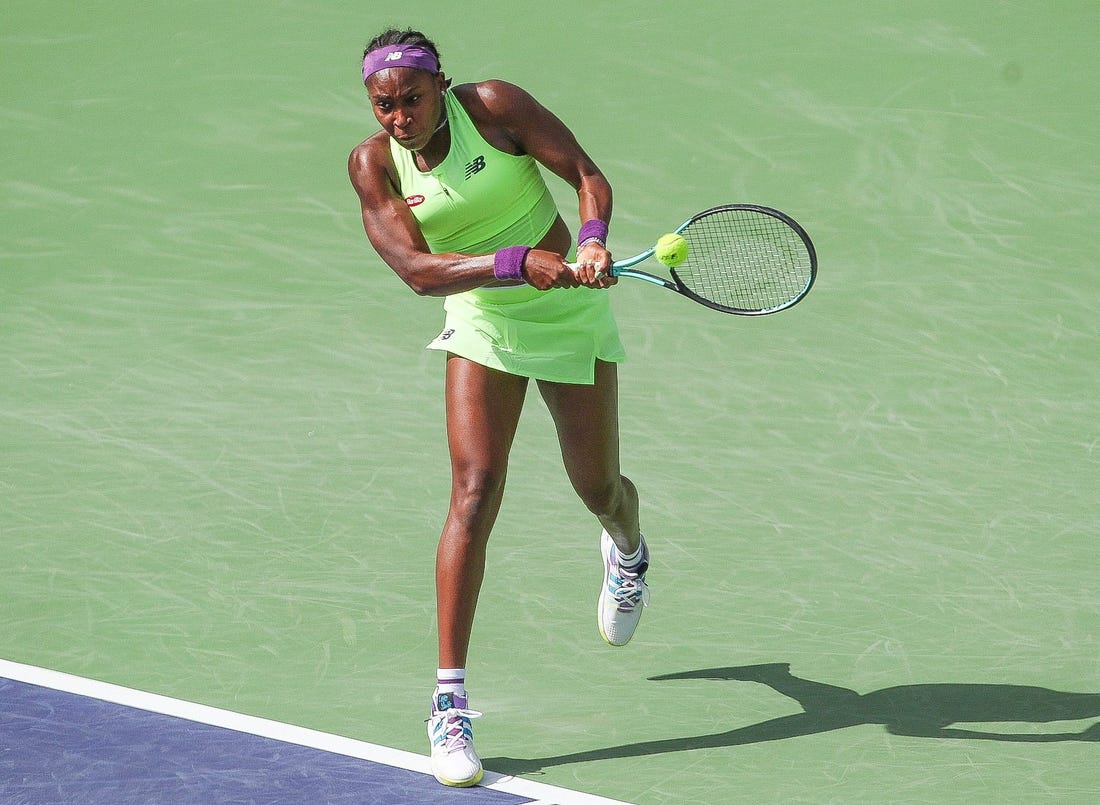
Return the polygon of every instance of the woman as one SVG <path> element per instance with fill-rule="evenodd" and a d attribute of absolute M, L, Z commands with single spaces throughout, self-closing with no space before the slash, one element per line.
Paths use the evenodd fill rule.
<path fill-rule="evenodd" d="M 472 739 L 465 687 L 465 669 L 476 603 L 483 576 L 487 541 L 502 502 L 509 453 L 530 379 L 534 379 L 554 420 L 568 476 L 579 497 L 604 527 L 601 542 L 605 573 L 597 608 L 599 630 L 608 644 L 625 645 L 633 634 L 647 596 L 648 551 L 640 533 L 637 491 L 619 469 L 616 363 L 626 359 L 605 292 L 616 280 L 605 273 L 612 260 L 605 246 L 613 196 L 608 182 L 563 123 L 521 88 L 497 79 L 452 87 L 440 68 L 438 48 L 420 32 L 389 30 L 374 39 L 364 52 L 363 79 L 381 130 L 357 146 L 349 157 L 349 175 L 360 199 L 366 235 L 383 260 L 418 294 L 445 297 L 446 325 L 430 348 L 446 352 L 446 419 L 452 470 L 452 498 L 436 555 L 439 667 L 428 726 L 434 775 L 447 786 L 475 785 L 483 773 Z M 539 164 L 577 189 L 580 222 L 576 269 L 565 262 L 573 240 L 539 172 Z"/>

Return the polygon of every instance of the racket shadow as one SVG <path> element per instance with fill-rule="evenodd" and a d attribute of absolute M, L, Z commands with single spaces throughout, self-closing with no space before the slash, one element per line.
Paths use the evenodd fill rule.
<path fill-rule="evenodd" d="M 721 732 L 640 742 L 547 757 L 525 759 L 505 757 L 483 759 L 485 766 L 503 774 L 524 775 L 550 766 L 776 741 L 862 725 L 883 725 L 891 734 L 938 739 L 974 739 L 1026 743 L 1100 740 L 1100 721 L 1077 733 L 1015 733 L 951 727 L 959 723 L 1043 723 L 1100 718 L 1100 693 L 1066 693 L 1039 687 L 1001 684 L 947 683 L 917 684 L 892 687 L 864 694 L 846 688 L 794 676 L 786 662 L 760 665 L 704 669 L 649 677 L 658 682 L 685 680 L 742 681 L 761 683 L 794 700 L 803 708 L 803 712 Z"/>

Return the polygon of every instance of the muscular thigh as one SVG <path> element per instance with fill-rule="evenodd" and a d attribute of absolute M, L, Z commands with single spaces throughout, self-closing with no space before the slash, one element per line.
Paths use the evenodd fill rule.
<path fill-rule="evenodd" d="M 466 472 L 503 474 L 526 394 L 527 379 L 494 370 L 451 354 L 447 359 L 446 389 L 447 431 L 452 464 L 457 475 Z"/>
<path fill-rule="evenodd" d="M 619 479 L 619 453 L 617 373 L 615 364 L 598 361 L 596 365 L 596 382 L 592 385 L 566 384 L 539 382 L 540 392 L 554 420 L 565 466 L 573 483 L 578 489 L 597 487 Z"/>

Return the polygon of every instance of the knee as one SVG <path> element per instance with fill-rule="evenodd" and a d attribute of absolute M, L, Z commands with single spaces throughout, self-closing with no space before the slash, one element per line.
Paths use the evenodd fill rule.
<path fill-rule="evenodd" d="M 503 494 L 506 472 L 492 468 L 479 468 L 456 471 L 452 478 L 451 514 L 468 523 L 475 523 L 487 516 L 491 516 L 498 506 Z"/>

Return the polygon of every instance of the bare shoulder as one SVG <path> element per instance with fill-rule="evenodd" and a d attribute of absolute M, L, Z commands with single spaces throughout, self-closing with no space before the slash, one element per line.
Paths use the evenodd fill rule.
<path fill-rule="evenodd" d="M 515 154 L 532 153 L 532 140 L 556 130 L 559 124 L 556 118 L 528 92 L 519 86 L 503 80 L 494 79 L 471 84 L 460 85 L 454 89 L 456 95 L 484 138 L 499 150 Z"/>
<path fill-rule="evenodd" d="M 521 119 L 532 112 L 542 110 L 541 106 L 530 93 L 517 85 L 500 79 L 492 79 L 480 82 L 460 85 L 453 90 L 467 111 L 476 122 L 506 125 L 517 118 Z"/>
<path fill-rule="evenodd" d="M 389 161 L 389 138 L 384 131 L 379 131 L 364 140 L 353 148 L 349 156 L 349 167 L 367 168 L 371 164 L 385 163 Z"/>
<path fill-rule="evenodd" d="M 348 158 L 348 171 L 354 185 L 362 191 L 369 184 L 392 176 L 392 158 L 389 147 L 389 137 L 383 130 L 369 137 L 353 148 Z"/>

